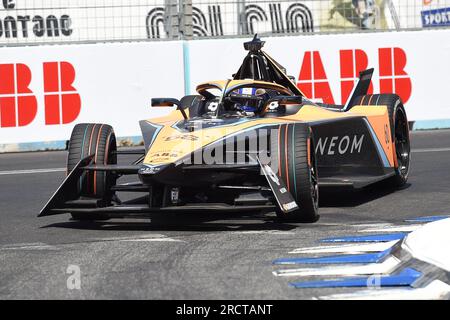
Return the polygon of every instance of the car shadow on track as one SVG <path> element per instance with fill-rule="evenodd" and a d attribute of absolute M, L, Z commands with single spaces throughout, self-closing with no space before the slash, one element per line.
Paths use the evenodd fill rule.
<path fill-rule="evenodd" d="M 197 231 L 201 232 L 240 231 L 287 231 L 295 229 L 303 224 L 279 222 L 274 213 L 256 213 L 253 215 L 226 214 L 220 213 L 201 214 L 191 213 L 189 214 L 168 214 L 164 217 L 134 220 L 128 219 L 113 219 L 105 221 L 77 221 L 73 220 L 46 225 L 40 228 L 58 228 L 112 231 Z"/>
<path fill-rule="evenodd" d="M 130 219 L 115 219 L 104 221 L 78 221 L 72 220 L 55 223 L 43 226 L 40 228 L 61 228 L 87 230 L 120 231 L 196 231 L 200 232 L 241 231 L 287 231 L 299 228 L 306 227 L 309 229 L 321 226 L 320 220 L 316 223 L 288 223 L 280 221 L 273 212 L 265 212 L 238 214 L 240 213 L 214 213 L 212 212 L 207 214 L 203 213 L 191 213 L 187 214 L 173 213 L 169 213 L 161 216 L 145 219 L 134 220 Z M 350 189 L 345 190 L 321 189 L 320 194 L 320 207 L 356 207 L 363 204 L 389 195 L 399 190 L 392 187 L 389 183 L 381 182 L 371 186 L 357 190 Z M 407 184 L 400 189 L 407 189 L 411 184 Z"/>
<path fill-rule="evenodd" d="M 320 189 L 320 198 L 319 207 L 356 207 L 389 195 L 394 193 L 397 191 L 409 188 L 412 184 L 407 183 L 400 188 L 393 187 L 388 181 L 383 181 L 361 189 L 336 189 L 326 188 Z"/>

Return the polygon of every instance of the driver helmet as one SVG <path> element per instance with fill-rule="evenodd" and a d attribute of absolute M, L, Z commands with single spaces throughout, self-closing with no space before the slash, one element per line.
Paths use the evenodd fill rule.
<path fill-rule="evenodd" d="M 247 88 L 241 88 L 236 91 L 236 93 L 241 95 L 262 96 L 264 97 L 267 93 L 265 89 L 259 88 L 253 88 L 249 87 Z M 246 103 L 240 106 L 240 109 L 248 113 L 254 112 L 253 113 L 260 111 L 261 106 L 259 102 L 255 100 L 251 100 L 249 99 Z"/>

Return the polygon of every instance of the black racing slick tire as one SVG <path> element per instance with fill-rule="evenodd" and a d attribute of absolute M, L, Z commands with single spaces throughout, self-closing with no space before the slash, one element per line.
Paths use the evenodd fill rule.
<path fill-rule="evenodd" d="M 394 151 L 394 157 L 396 161 L 395 166 L 395 175 L 392 179 L 394 186 L 399 187 L 403 186 L 407 181 L 410 169 L 410 146 L 409 127 L 406 112 L 400 97 L 395 94 L 374 94 L 372 95 L 366 95 L 357 100 L 358 101 L 357 105 L 384 105 L 388 108 L 391 136 L 391 140 Z"/>
<path fill-rule="evenodd" d="M 312 223 L 319 219 L 318 209 L 319 195 L 318 181 L 317 164 L 314 148 L 314 141 L 311 128 L 308 125 L 296 123 L 298 124 L 284 124 L 279 127 L 278 142 L 278 156 L 279 166 L 278 174 L 285 182 L 287 189 L 293 196 L 300 209 L 286 213 L 278 209 L 277 214 L 278 218 L 283 221 Z"/>
<path fill-rule="evenodd" d="M 75 126 L 72 132 L 68 147 L 67 174 L 69 174 L 80 160 L 92 154 L 93 158 L 92 164 L 104 165 L 117 163 L 117 156 L 115 152 L 117 150 L 116 139 L 113 129 L 110 125 L 95 123 L 97 124 L 83 123 Z M 110 202 L 113 195 L 111 191 L 111 186 L 115 185 L 116 177 L 113 173 L 101 171 L 85 171 L 79 180 L 76 189 L 79 196 L 85 198 L 101 199 L 106 203 Z M 73 213 L 72 216 L 74 220 L 104 220 L 106 216 L 98 214 L 77 214 Z"/>

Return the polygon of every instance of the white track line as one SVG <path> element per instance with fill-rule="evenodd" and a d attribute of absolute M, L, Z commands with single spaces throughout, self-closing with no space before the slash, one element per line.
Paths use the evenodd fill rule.
<path fill-rule="evenodd" d="M 185 242 L 182 240 L 176 239 L 168 237 L 164 235 L 156 234 L 152 235 L 150 235 L 126 237 L 122 237 L 102 238 L 96 238 L 92 240 L 97 241 L 103 241 L 107 242 L 109 241 L 130 242 Z"/>
<path fill-rule="evenodd" d="M 289 252 L 291 254 L 311 254 L 334 253 L 343 253 L 352 254 L 372 252 L 380 252 L 388 249 L 397 243 L 400 240 L 395 240 L 393 241 L 377 243 L 361 244 L 357 244 L 325 246 L 314 247 L 304 248 L 299 248 Z"/>
<path fill-rule="evenodd" d="M 447 284 L 439 280 L 434 280 L 426 286 L 422 288 L 396 289 L 379 289 L 363 290 L 348 294 L 338 294 L 318 297 L 319 299 L 328 300 L 343 300 L 341 299 L 350 300 L 428 300 L 447 299 L 450 295 L 450 285 Z"/>
<path fill-rule="evenodd" d="M 234 231 L 231 233 L 238 234 L 259 235 L 261 234 L 278 235 L 293 235 L 296 233 L 291 231 L 273 230 L 247 230 L 245 231 Z"/>
<path fill-rule="evenodd" d="M 66 171 L 66 168 L 49 168 L 47 169 L 34 169 L 14 170 L 10 170 L 0 171 L 0 175 L 9 175 L 28 174 L 47 173 L 58 172 L 62 172 Z M 450 148 L 423 148 L 419 149 L 412 149 L 411 152 L 415 153 L 436 152 L 446 152 L 450 151 Z"/>
<path fill-rule="evenodd" d="M 378 228 L 369 228 L 357 231 L 360 232 L 411 232 L 416 230 L 421 227 L 423 226 L 421 225 L 407 225 L 403 226 L 393 226 Z"/>
<path fill-rule="evenodd" d="M 65 172 L 66 170 L 66 168 L 49 168 L 47 169 L 32 169 L 20 170 L 16 170 L 0 171 L 0 175 L 11 175 L 30 174 L 44 173 L 61 172 Z"/>
<path fill-rule="evenodd" d="M 43 243 L 24 243 L 20 244 L 15 244 L 7 245 L 0 247 L 0 251 L 13 250 L 57 250 L 59 249 L 55 246 L 50 245 Z"/>
<path fill-rule="evenodd" d="M 416 153 L 434 152 L 446 152 L 450 151 L 450 148 L 423 148 L 419 149 L 412 149 L 411 152 Z"/>
<path fill-rule="evenodd" d="M 298 277 L 319 276 L 342 276 L 365 275 L 384 274 L 388 274 L 394 270 L 400 262 L 400 260 L 393 256 L 387 257 L 387 259 L 380 263 L 373 263 L 362 265 L 351 265 L 333 266 L 325 267 L 307 268 L 285 269 L 273 271 L 274 276 L 294 276 Z"/>
<path fill-rule="evenodd" d="M 149 238 L 145 239 L 128 239 L 120 240 L 118 241 L 125 242 L 183 242 L 182 240 L 170 238 Z"/>
<path fill-rule="evenodd" d="M 364 224 L 358 224 L 350 225 L 350 227 L 359 228 L 384 228 L 393 226 L 393 224 L 391 223 L 366 223 Z"/>

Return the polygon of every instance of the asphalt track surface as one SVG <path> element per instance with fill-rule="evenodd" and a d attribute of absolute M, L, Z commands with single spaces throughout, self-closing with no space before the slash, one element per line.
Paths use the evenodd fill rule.
<path fill-rule="evenodd" d="M 290 280 L 273 276 L 274 267 L 271 262 L 276 258 L 293 257 L 287 253 L 293 249 L 318 245 L 318 240 L 325 237 L 356 234 L 358 226 L 384 223 L 401 224 L 405 219 L 423 216 L 450 214 L 450 130 L 412 132 L 412 167 L 408 185 L 401 190 L 393 190 L 383 184 L 357 192 L 329 192 L 321 194 L 320 220 L 314 224 L 280 224 L 271 213 L 248 216 L 219 214 L 193 215 L 163 224 L 153 224 L 148 220 L 115 219 L 102 223 L 83 223 L 71 221 L 67 215 L 36 218 L 39 211 L 64 178 L 66 152 L 43 152 L 0 155 L 0 299 L 254 299 L 307 299 L 332 293 L 349 292 L 353 289 L 298 289 L 288 286 Z M 68 265 L 78 265 L 81 273 L 81 289 L 67 289 Z"/>

